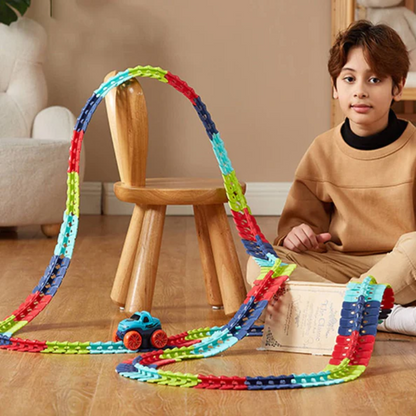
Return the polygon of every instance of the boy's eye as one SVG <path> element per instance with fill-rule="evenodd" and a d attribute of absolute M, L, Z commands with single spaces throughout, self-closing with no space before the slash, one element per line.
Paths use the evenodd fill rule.
<path fill-rule="evenodd" d="M 353 77 L 349 76 L 347 76 L 343 78 L 345 82 L 346 81 L 348 83 L 354 82 L 352 81 L 354 80 Z"/>
<path fill-rule="evenodd" d="M 371 77 L 370 79 L 370 83 L 375 83 L 373 84 L 378 83 L 382 81 L 380 79 L 375 77 Z"/>

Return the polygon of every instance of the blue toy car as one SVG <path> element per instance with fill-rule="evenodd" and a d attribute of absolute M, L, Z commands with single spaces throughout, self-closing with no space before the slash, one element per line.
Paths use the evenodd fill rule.
<path fill-rule="evenodd" d="M 126 348 L 131 350 L 146 349 L 162 349 L 167 345 L 168 339 L 167 335 L 161 328 L 160 320 L 152 316 L 146 311 L 142 311 L 140 312 L 136 312 L 129 318 L 122 320 L 118 325 L 118 327 L 113 336 L 113 341 L 117 342 L 122 340 Z"/>

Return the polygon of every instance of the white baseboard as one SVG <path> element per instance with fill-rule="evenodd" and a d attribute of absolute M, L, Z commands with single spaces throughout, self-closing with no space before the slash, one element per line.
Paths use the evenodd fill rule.
<path fill-rule="evenodd" d="M 83 182 L 80 188 L 80 214 L 91 214 L 100 215 L 102 212 L 102 182 Z"/>
<path fill-rule="evenodd" d="M 247 185 L 246 198 L 253 215 L 266 216 L 280 215 L 287 197 L 292 182 L 249 182 Z M 102 213 L 105 215 L 132 215 L 134 204 L 127 203 L 119 201 L 116 197 L 113 190 L 113 183 L 103 183 Z M 167 206 L 167 215 L 193 215 L 192 206 L 185 205 L 183 206 Z M 229 208 L 226 206 L 227 213 L 229 214 Z"/>

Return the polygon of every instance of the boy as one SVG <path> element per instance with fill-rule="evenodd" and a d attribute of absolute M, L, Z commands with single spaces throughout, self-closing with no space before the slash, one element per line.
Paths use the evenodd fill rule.
<path fill-rule="evenodd" d="M 333 97 L 337 99 L 346 118 L 344 123 L 317 137 L 300 162 L 279 223 L 275 249 L 282 261 L 299 265 L 291 275 L 291 280 L 346 283 L 352 278 L 364 279 L 368 275 L 374 276 L 378 282 L 391 284 L 395 293 L 396 304 L 389 317 L 378 329 L 416 335 L 416 307 L 401 307 L 416 301 L 416 127 L 404 120 L 398 120 L 389 106 L 400 99 L 409 67 L 409 60 L 405 46 L 397 33 L 387 25 L 374 25 L 367 21 L 358 21 L 339 34 L 330 52 L 328 67 L 333 83 Z M 247 278 L 250 284 L 259 274 L 255 263 L 251 258 L 248 265 Z M 274 314 L 273 299 L 268 308 L 268 313 Z"/>

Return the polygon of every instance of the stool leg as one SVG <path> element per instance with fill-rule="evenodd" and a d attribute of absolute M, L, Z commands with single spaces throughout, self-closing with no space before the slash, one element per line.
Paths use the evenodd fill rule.
<path fill-rule="evenodd" d="M 231 233 L 225 209 L 222 203 L 217 205 L 210 205 L 204 206 L 206 217 L 216 269 L 224 307 L 224 311 L 226 315 L 233 314 L 238 310 L 245 298 L 246 292 L 240 265 Z"/>
<path fill-rule="evenodd" d="M 145 206 L 135 205 L 126 237 L 122 252 L 110 296 L 113 302 L 120 306 L 124 307 L 125 305 L 136 253 L 144 216 Z"/>
<path fill-rule="evenodd" d="M 202 206 L 193 206 L 195 222 L 197 232 L 199 249 L 204 277 L 207 299 L 209 305 L 218 307 L 223 305 L 213 254 L 208 230 L 205 212 Z"/>
<path fill-rule="evenodd" d="M 152 303 L 155 284 L 162 237 L 166 210 L 166 206 L 146 206 L 144 217 L 133 268 L 125 307 L 126 312 L 132 312 L 144 310 L 151 312 Z"/>
<path fill-rule="evenodd" d="M 59 235 L 60 232 L 61 224 L 44 224 L 42 225 L 41 226 L 41 230 L 44 235 L 49 238 L 55 237 Z"/>

